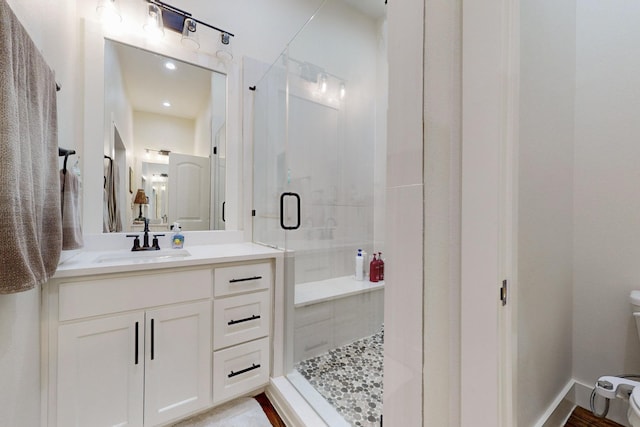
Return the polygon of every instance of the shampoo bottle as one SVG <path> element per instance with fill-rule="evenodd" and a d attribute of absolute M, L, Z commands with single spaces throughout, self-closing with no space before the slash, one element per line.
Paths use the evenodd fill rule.
<path fill-rule="evenodd" d="M 384 262 L 382 258 L 381 252 L 379 252 L 378 255 L 378 277 L 379 281 L 384 281 Z"/>
<path fill-rule="evenodd" d="M 184 235 L 182 234 L 180 226 L 178 222 L 174 223 L 172 228 L 173 228 L 174 233 L 172 237 L 172 248 L 177 249 L 182 249 L 184 244 Z"/>
<path fill-rule="evenodd" d="M 361 281 L 364 279 L 363 268 L 364 270 L 364 258 L 362 254 L 362 250 L 360 249 L 359 248 L 356 256 L 355 259 L 355 279 Z"/>
<path fill-rule="evenodd" d="M 369 278 L 370 282 L 377 282 L 379 281 L 378 274 L 378 261 L 376 258 L 375 252 L 372 259 L 370 263 L 370 271 Z"/>

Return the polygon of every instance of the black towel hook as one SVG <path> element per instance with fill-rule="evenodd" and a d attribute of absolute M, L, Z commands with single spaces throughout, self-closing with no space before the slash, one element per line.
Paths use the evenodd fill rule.
<path fill-rule="evenodd" d="M 77 153 L 74 151 L 76 150 L 72 150 L 60 148 L 58 150 L 59 154 L 59 158 L 60 157 L 64 156 L 63 169 L 63 174 L 66 174 L 67 168 L 67 161 L 69 156 Z"/>

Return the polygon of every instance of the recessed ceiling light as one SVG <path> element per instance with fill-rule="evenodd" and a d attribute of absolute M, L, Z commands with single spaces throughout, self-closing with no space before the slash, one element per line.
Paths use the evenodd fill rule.
<path fill-rule="evenodd" d="M 176 68 L 176 64 L 170 61 L 166 61 L 168 62 L 165 62 L 165 67 L 170 70 L 175 70 Z"/>
<path fill-rule="evenodd" d="M 171 103 L 169 101 L 165 101 L 161 104 L 165 107 L 171 107 Z"/>

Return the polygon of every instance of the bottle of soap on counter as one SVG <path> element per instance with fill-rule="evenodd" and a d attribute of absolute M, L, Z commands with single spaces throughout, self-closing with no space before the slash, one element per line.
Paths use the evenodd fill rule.
<path fill-rule="evenodd" d="M 362 253 L 362 249 L 358 249 L 358 251 L 355 258 L 355 279 L 360 281 L 364 280 L 364 258 Z"/>
<path fill-rule="evenodd" d="M 384 262 L 382 258 L 381 252 L 378 252 L 378 280 L 380 281 L 384 281 Z"/>
<path fill-rule="evenodd" d="M 177 249 L 182 249 L 184 244 L 184 236 L 182 233 L 180 225 L 178 222 L 175 222 L 172 227 L 174 233 L 172 236 L 172 248 Z"/>

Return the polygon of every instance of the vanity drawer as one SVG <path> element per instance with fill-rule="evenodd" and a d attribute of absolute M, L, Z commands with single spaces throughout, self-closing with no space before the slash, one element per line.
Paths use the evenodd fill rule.
<path fill-rule="evenodd" d="M 271 307 L 269 290 L 214 300 L 214 350 L 220 349 L 269 335 Z"/>
<path fill-rule="evenodd" d="M 63 283 L 59 285 L 59 320 L 63 321 L 107 314 L 202 299 L 211 298 L 212 290 L 212 270 L 189 270 L 159 274 L 134 275 L 126 277 L 107 278 Z"/>
<path fill-rule="evenodd" d="M 213 402 L 217 403 L 239 396 L 265 385 L 269 382 L 269 366 L 270 362 L 269 345 L 269 339 L 266 337 L 261 339 L 214 352 L 213 359 Z"/>
<path fill-rule="evenodd" d="M 272 279 L 271 262 L 264 262 L 262 263 L 246 264 L 216 268 L 214 271 L 214 297 L 227 296 L 259 290 L 271 288 Z"/>

